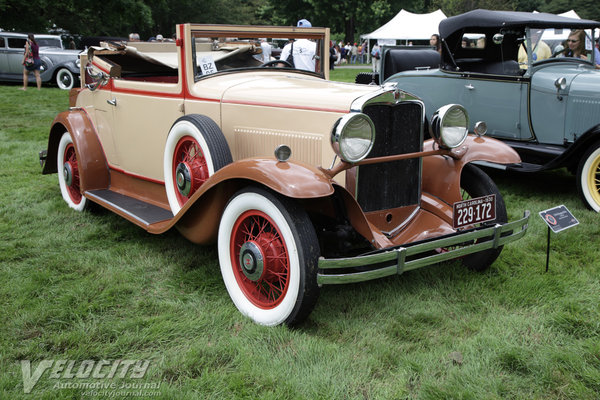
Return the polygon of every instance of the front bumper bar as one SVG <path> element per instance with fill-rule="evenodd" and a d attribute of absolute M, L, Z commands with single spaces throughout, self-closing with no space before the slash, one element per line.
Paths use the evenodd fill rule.
<path fill-rule="evenodd" d="M 317 276 L 318 285 L 333 284 L 345 284 L 375 279 L 398 274 L 411 270 L 449 260 L 485 250 L 495 248 L 517 240 L 524 236 L 528 227 L 530 213 L 527 209 L 521 219 L 505 224 L 497 224 L 491 227 L 479 228 L 462 233 L 458 233 L 440 238 L 405 246 L 384 250 L 380 252 L 348 258 L 326 259 L 322 257 L 318 261 L 319 272 Z M 435 251 L 442 248 L 449 249 L 442 252 Z M 366 267 L 372 267 L 367 270 L 359 270 Z"/>

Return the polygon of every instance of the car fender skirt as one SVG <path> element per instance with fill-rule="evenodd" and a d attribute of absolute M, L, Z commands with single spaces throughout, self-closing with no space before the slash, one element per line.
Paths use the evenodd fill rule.
<path fill-rule="evenodd" d="M 316 199 L 331 196 L 334 192 L 333 182 L 319 169 L 297 162 L 279 162 L 275 159 L 257 158 L 249 158 L 232 163 L 219 170 L 192 196 L 175 217 L 176 226 L 182 235 L 194 243 L 203 244 L 211 243 L 216 239 L 218 227 L 221 215 L 229 199 L 236 191 L 245 186 L 256 185 L 266 187 L 286 197 L 297 199 Z"/>
<path fill-rule="evenodd" d="M 91 190 L 108 188 L 110 181 L 108 164 L 102 147 L 93 125 L 86 112 L 80 109 L 61 112 L 53 121 L 49 137 L 47 151 L 47 160 L 41 173 L 46 174 L 57 173 L 57 151 L 60 140 L 65 131 L 69 132 L 73 141 L 79 165 L 82 192 Z"/>

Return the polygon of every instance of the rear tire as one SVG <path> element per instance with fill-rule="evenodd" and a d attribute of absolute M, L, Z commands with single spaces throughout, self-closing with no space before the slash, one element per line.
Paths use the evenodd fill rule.
<path fill-rule="evenodd" d="M 63 90 L 69 90 L 75 86 L 76 78 L 71 71 L 66 68 L 62 68 L 57 71 L 56 77 L 56 83 L 59 88 Z"/>
<path fill-rule="evenodd" d="M 82 195 L 80 186 L 81 180 L 79 165 L 73 141 L 69 132 L 67 131 L 62 136 L 59 143 L 57 155 L 57 168 L 59 181 L 62 197 L 69 206 L 77 211 L 84 211 L 88 206 L 88 199 Z"/>
<path fill-rule="evenodd" d="M 577 183 L 578 191 L 587 208 L 600 213 L 600 142 L 597 142 L 585 153 L 580 162 L 577 171 Z"/>
<path fill-rule="evenodd" d="M 360 84 L 379 84 L 379 74 L 374 72 L 362 72 L 358 74 L 357 75 L 355 79 L 355 83 Z"/>
<path fill-rule="evenodd" d="M 506 208 L 503 198 L 496 185 L 488 175 L 476 166 L 469 164 L 464 166 L 461 177 L 461 191 L 463 199 L 474 198 L 494 194 L 496 198 L 496 219 L 492 221 L 484 223 L 483 225 L 494 225 L 497 223 L 506 223 L 508 220 Z M 468 255 L 462 258 L 462 263 L 469 268 L 478 271 L 486 270 L 499 256 L 504 246 L 500 246 L 494 250 L 494 248 Z"/>

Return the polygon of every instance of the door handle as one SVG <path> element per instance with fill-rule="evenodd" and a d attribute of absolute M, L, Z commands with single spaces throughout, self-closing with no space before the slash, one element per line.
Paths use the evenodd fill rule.
<path fill-rule="evenodd" d="M 475 88 L 472 84 L 468 84 L 464 86 L 469 90 L 474 90 Z"/>
<path fill-rule="evenodd" d="M 116 98 L 114 98 L 110 100 L 107 100 L 107 103 L 113 106 L 116 106 L 117 105 L 117 101 Z"/>

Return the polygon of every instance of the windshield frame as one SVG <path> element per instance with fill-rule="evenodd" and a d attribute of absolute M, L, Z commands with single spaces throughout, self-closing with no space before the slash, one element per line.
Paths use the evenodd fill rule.
<path fill-rule="evenodd" d="M 329 28 L 307 28 L 272 26 L 217 25 L 191 24 L 189 42 L 194 44 L 191 48 L 192 64 L 194 81 L 198 81 L 209 77 L 237 71 L 244 71 L 260 69 L 264 71 L 275 70 L 275 71 L 298 72 L 320 77 L 324 79 L 329 79 Z M 256 48 L 260 38 L 267 38 L 267 42 L 274 40 L 280 41 L 284 39 L 292 40 L 308 39 L 316 43 L 315 60 L 316 72 L 276 65 L 274 68 L 262 68 L 262 62 L 256 61 L 249 65 L 229 67 L 209 74 L 203 74 L 197 58 L 197 52 L 198 44 L 202 43 L 205 48 L 210 47 L 215 52 L 223 49 L 227 46 L 233 44 L 256 56 Z M 230 54 L 236 54 L 233 50 Z M 214 68 L 217 62 L 213 62 Z"/>

